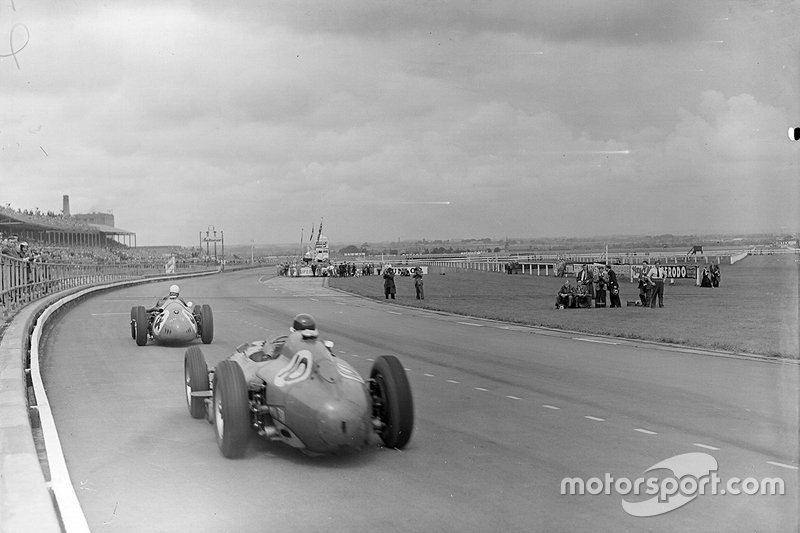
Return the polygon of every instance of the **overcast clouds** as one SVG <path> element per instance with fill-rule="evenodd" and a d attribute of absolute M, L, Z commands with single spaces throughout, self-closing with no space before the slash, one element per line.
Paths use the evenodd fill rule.
<path fill-rule="evenodd" d="M 117 226 L 137 233 L 138 245 L 196 243 L 198 232 L 211 224 L 225 232 L 226 243 L 294 243 L 324 216 L 326 234 L 336 243 L 421 238 L 560 236 L 610 234 L 800 231 L 799 143 L 788 142 L 787 127 L 800 125 L 800 19 L 797 2 L 494 1 L 78 2 L 0 0 L 0 54 L 9 55 L 9 36 L 20 53 L 0 59 L 0 203 L 23 208 L 60 211 L 62 194 L 70 194 L 72 212 L 113 211 Z"/>

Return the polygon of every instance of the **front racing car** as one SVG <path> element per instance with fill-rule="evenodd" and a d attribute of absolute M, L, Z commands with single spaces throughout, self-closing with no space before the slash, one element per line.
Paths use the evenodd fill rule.
<path fill-rule="evenodd" d="M 185 382 L 187 403 L 192 417 L 206 419 L 214 425 L 220 450 L 225 457 L 239 457 L 245 453 L 251 428 L 263 437 L 282 442 L 311 454 L 336 453 L 359 449 L 368 444 L 372 435 L 376 433 L 387 447 L 402 448 L 408 443 L 413 429 L 413 404 L 410 387 L 405 370 L 395 356 L 376 357 L 368 380 L 363 379 L 351 365 L 335 356 L 328 347 L 333 344 L 320 341 L 314 332 L 296 331 L 271 343 L 261 341 L 240 345 L 236 352 L 209 371 L 202 352 L 198 347 L 189 348 L 185 355 Z"/>

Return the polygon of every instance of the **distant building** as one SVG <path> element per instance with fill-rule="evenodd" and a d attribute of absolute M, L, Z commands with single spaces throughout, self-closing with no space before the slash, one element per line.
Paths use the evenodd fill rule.
<path fill-rule="evenodd" d="M 88 224 L 94 224 L 112 227 L 115 227 L 114 220 L 114 215 L 110 213 L 102 213 L 92 212 L 94 213 L 80 214 L 74 214 L 70 217 L 74 220 Z"/>

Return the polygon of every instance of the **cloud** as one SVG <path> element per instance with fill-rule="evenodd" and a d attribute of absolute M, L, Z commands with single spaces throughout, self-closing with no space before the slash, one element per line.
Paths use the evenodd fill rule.
<path fill-rule="evenodd" d="M 337 2 L 215 3 L 24 4 L 13 16 L 31 28 L 31 43 L 20 56 L 19 71 L 10 59 L 0 60 L 0 174 L 4 178 L 2 191 L 16 206 L 60 208 L 60 194 L 72 194 L 75 211 L 106 203 L 115 210 L 119 226 L 139 233 L 139 242 L 179 242 L 210 222 L 245 240 L 275 241 L 296 233 L 299 220 L 325 216 L 333 238 L 380 239 L 386 228 L 373 222 L 392 216 L 412 219 L 419 230 L 449 231 L 496 235 L 584 233 L 600 217 L 612 231 L 651 224 L 660 232 L 694 227 L 710 217 L 695 212 L 713 212 L 717 228 L 780 225 L 778 211 L 795 217 L 789 194 L 795 150 L 777 141 L 799 109 L 794 96 L 798 69 L 780 32 L 782 18 L 750 4 L 722 4 L 618 2 L 388 3 L 384 2 Z M 182 224 L 168 227 L 142 215 L 142 204 L 151 213 L 181 205 Z M 731 204 L 754 212 L 742 219 Z M 752 207 L 735 191 L 749 191 Z M 724 46 L 702 42 L 722 38 Z M 710 22 L 717 13 L 730 20 Z"/>

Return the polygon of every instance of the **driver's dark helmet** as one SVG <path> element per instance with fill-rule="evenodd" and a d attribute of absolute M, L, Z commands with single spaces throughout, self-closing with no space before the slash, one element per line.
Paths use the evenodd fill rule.
<path fill-rule="evenodd" d="M 292 331 L 316 330 L 316 324 L 314 318 L 310 314 L 302 313 L 295 316 L 293 322 L 292 327 Z"/>

